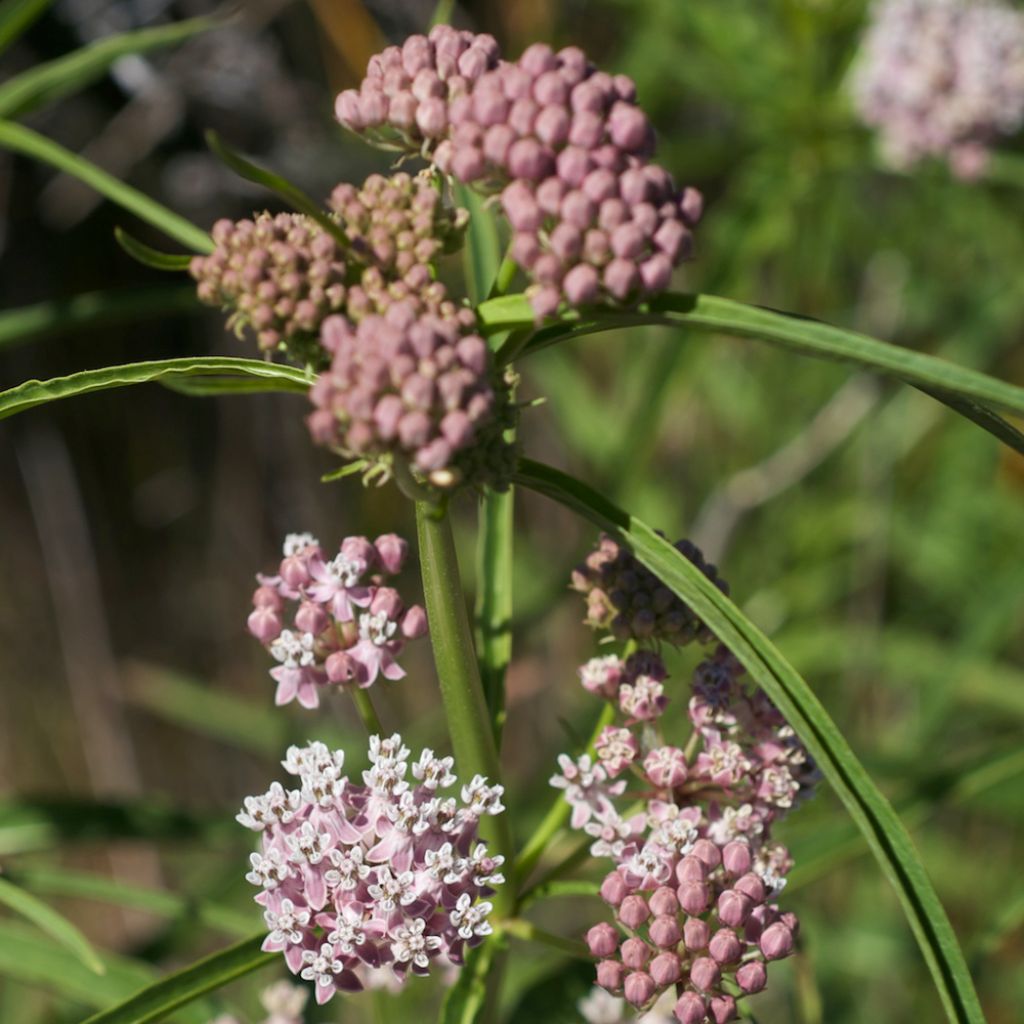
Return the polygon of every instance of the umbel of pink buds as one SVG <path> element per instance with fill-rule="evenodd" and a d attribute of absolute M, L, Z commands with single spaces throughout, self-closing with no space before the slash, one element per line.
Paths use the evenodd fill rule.
<path fill-rule="evenodd" d="M 282 953 L 290 970 L 313 985 L 317 1003 L 325 1003 L 337 992 L 363 989 L 371 972 L 387 967 L 397 980 L 462 963 L 464 952 L 491 934 L 489 896 L 502 881 L 502 857 L 491 857 L 477 835 L 480 818 L 502 812 L 502 789 L 477 776 L 461 788 L 458 798 L 444 793 L 457 784 L 451 759 L 426 750 L 413 763 L 399 736 L 369 738 L 369 769 L 363 772 L 361 784 L 344 774 L 345 754 L 318 743 L 289 748 L 283 766 L 297 780 L 295 790 L 274 783 L 266 794 L 246 799 L 237 821 L 261 835 L 259 852 L 253 853 L 247 880 L 260 889 L 255 898 L 262 907 L 268 931 L 263 950 Z"/>
<path fill-rule="evenodd" d="M 557 51 L 539 43 L 529 47 L 516 62 L 501 60 L 495 39 L 438 26 L 427 37 L 416 36 L 371 58 L 361 88 L 340 94 L 335 111 L 342 124 L 373 142 L 421 154 L 457 180 L 501 195 L 501 206 L 514 232 L 513 257 L 534 281 L 528 293 L 538 318 L 554 313 L 563 300 L 574 306 L 598 302 L 628 302 L 665 290 L 675 266 L 692 252 L 692 231 L 702 212 L 701 196 L 693 189 L 678 189 L 665 169 L 651 162 L 655 133 L 638 105 L 632 80 L 598 71 L 576 46 Z"/>
<path fill-rule="evenodd" d="M 487 342 L 471 328 L 455 320 L 420 311 L 411 302 L 397 301 L 382 315 L 366 316 L 356 326 L 341 316 L 329 318 L 322 327 L 321 342 L 331 356 L 331 365 L 314 384 L 310 395 L 316 410 L 308 420 L 313 439 L 354 457 L 395 457 L 405 460 L 418 473 L 441 485 L 472 476 L 475 464 L 460 457 L 473 449 L 486 448 L 495 479 L 513 455 L 501 436 L 511 411 L 506 387 L 495 379 Z"/>
<path fill-rule="evenodd" d="M 988 163 L 990 146 L 1001 135 L 1013 135 L 1024 123 L 1024 12 L 1000 0 L 875 0 L 853 75 L 852 92 L 861 120 L 878 130 L 883 156 L 892 167 L 907 168 L 928 155 L 947 159 L 954 173 L 966 179 L 977 177 Z"/>
<path fill-rule="evenodd" d="M 617 639 L 644 642 L 666 642 L 682 646 L 695 639 L 705 643 L 713 637 L 690 608 L 641 563 L 627 548 L 609 536 L 603 535 L 597 546 L 572 573 L 572 588 L 585 596 L 587 611 L 586 623 L 596 629 L 607 630 Z M 718 577 L 716 567 L 706 562 L 698 548 L 688 541 L 680 540 L 674 546 L 724 593 L 728 592 L 727 584 Z"/>
<path fill-rule="evenodd" d="M 407 551 L 407 542 L 390 533 L 371 542 L 365 537 L 346 537 L 336 554 L 329 557 L 311 534 L 290 534 L 286 539 L 277 576 L 260 576 L 247 628 L 265 646 L 278 664 L 269 673 L 277 684 L 276 703 L 285 704 L 295 699 L 306 708 L 317 708 L 321 688 L 333 684 L 369 687 L 379 676 L 396 681 L 406 674 L 397 661 L 406 641 L 427 633 L 426 613 L 419 604 L 406 607 L 398 592 L 384 581 L 401 570 Z"/>
<path fill-rule="evenodd" d="M 253 333 L 261 350 L 272 352 L 282 348 L 298 361 L 316 363 L 317 336 L 324 317 L 343 308 L 346 298 L 346 263 L 337 241 L 310 218 L 295 214 L 261 214 L 250 220 L 216 222 L 212 231 L 215 247 L 211 254 L 192 258 L 190 272 L 197 282 L 200 301 L 232 311 L 227 324 L 239 334 Z"/>

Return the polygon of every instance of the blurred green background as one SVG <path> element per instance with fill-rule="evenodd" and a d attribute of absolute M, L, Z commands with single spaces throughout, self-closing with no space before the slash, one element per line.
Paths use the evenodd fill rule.
<path fill-rule="evenodd" d="M 103 988 L 28 926 L 0 916 L 0 1022 L 73 1023 L 160 973 L 261 927 L 243 872 L 251 836 L 230 820 L 243 796 L 267 788 L 286 743 L 313 738 L 361 747 L 359 724 L 343 700 L 315 712 L 272 709 L 267 657 L 243 629 L 255 571 L 272 568 L 285 532 L 310 529 L 329 545 L 351 532 L 413 532 L 410 510 L 394 489 L 318 483 L 332 462 L 306 441 L 303 399 L 277 395 L 195 400 L 152 385 L 58 403 L 0 425 L 0 864 L 9 877 L 56 904 L 112 954 Z M 542 352 L 523 365 L 523 397 L 547 399 L 523 417 L 523 443 L 531 456 L 569 468 L 672 536 L 691 536 L 719 565 L 737 600 L 805 674 L 886 793 L 904 813 L 967 952 L 991 1024 L 1019 1022 L 1024 1001 L 1024 743 L 1024 461 L 923 395 L 833 364 L 811 362 L 757 343 L 645 328 Z M 824 318 L 1024 384 L 1024 180 L 1002 172 L 967 186 L 932 164 L 905 176 L 886 172 L 851 113 L 843 84 L 866 13 L 861 0 L 512 0 L 458 4 L 455 23 L 496 33 L 510 55 L 536 39 L 582 45 L 601 66 L 633 75 L 660 136 L 660 160 L 708 199 L 697 255 L 676 285 Z M 203 225 L 263 208 L 268 200 L 208 157 L 201 135 L 209 127 L 318 194 L 384 166 L 380 156 L 341 134 L 331 119 L 333 92 L 358 80 L 369 53 L 427 25 L 434 5 L 413 0 L 246 2 L 240 21 L 169 52 L 122 60 L 105 81 L 34 116 L 27 122 Z M 179 280 L 136 266 L 112 241 L 118 223 L 155 245 L 161 239 L 69 178 L 0 151 L 0 307 L 6 310 L 116 287 L 147 311 L 17 344 L 0 338 L 0 387 L 117 362 L 209 353 L 247 354 Z M 798 864 L 784 900 L 803 920 L 800 955 L 772 969 L 770 990 L 750 1003 L 758 1021 L 849 1024 L 939 1020 L 942 1011 L 895 899 L 835 800 L 825 791 L 783 827 Z M 517 506 L 515 648 L 504 756 L 517 832 L 524 837 L 549 803 L 549 768 L 597 712 L 575 682 L 575 667 L 594 650 L 567 573 L 596 537 L 561 510 L 529 496 Z M 206 12 L 206 0 L 59 0 L 3 58 L 4 77 L 116 31 Z M 509 1001 L 511 1020 L 573 1021 L 587 972 L 518 945 Z M 429 653 L 410 649 L 407 680 L 374 689 L 385 724 L 417 743 L 446 743 Z M 310 1021 L 400 1021 L 437 1004 L 439 986 L 417 981 L 391 1009 L 372 997 L 332 1003 Z M 604 914 L 597 900 L 579 899 L 538 910 L 547 928 L 575 936 Z M 236 1007 L 256 1021 L 256 992 L 275 975 L 264 971 L 208 1001 L 209 1014 Z M 464 573 L 471 578 L 475 503 L 459 502 Z M 1007 168 L 1024 156 L 1020 138 L 1003 144 Z"/>

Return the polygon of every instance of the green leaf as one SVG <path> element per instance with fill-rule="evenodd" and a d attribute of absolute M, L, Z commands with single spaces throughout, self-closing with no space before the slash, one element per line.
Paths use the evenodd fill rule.
<path fill-rule="evenodd" d="M 143 911 L 160 918 L 173 919 L 189 918 L 235 939 L 252 935 L 253 914 L 238 911 L 231 907 L 172 893 L 144 888 L 89 873 L 76 871 L 66 868 L 30 867 L 12 871 L 12 877 L 24 888 L 44 895 L 93 901 Z"/>
<path fill-rule="evenodd" d="M 366 459 L 360 459 L 345 464 L 340 467 L 321 476 L 321 483 L 330 483 L 356 475 L 365 471 L 369 464 Z"/>
<path fill-rule="evenodd" d="M 524 459 L 516 476 L 518 482 L 568 507 L 623 540 L 640 561 L 693 609 L 738 659 L 786 717 L 864 835 L 885 874 L 896 891 L 929 968 L 948 1019 L 959 1024 L 983 1024 L 984 1018 L 960 945 L 909 836 L 887 799 L 881 794 L 811 689 L 767 638 L 750 620 L 674 547 L 643 522 L 621 510 L 582 483 L 549 467 Z"/>
<path fill-rule="evenodd" d="M 308 389 L 308 384 L 304 386 L 292 386 L 274 378 L 265 379 L 211 375 L 210 376 L 169 377 L 158 382 L 167 389 L 189 397 L 213 397 L 267 393 L 305 393 Z"/>
<path fill-rule="evenodd" d="M 218 22 L 209 18 L 196 18 L 187 21 L 110 36 L 92 43 L 64 56 L 34 67 L 0 85 L 0 118 L 18 117 L 85 87 L 106 73 L 110 66 L 121 57 L 148 52 L 155 49 L 171 46 L 216 26 Z"/>
<path fill-rule="evenodd" d="M 74 954 L 83 964 L 96 974 L 104 974 L 105 967 L 90 943 L 77 927 L 47 904 L 5 879 L 0 877 L 0 903 L 28 920 Z"/>
<path fill-rule="evenodd" d="M 455 196 L 457 204 L 469 211 L 470 217 L 466 233 L 466 242 L 463 252 L 463 262 L 468 294 L 472 304 L 477 305 L 486 299 L 496 278 L 501 258 L 500 242 L 496 220 L 491 210 L 485 207 L 483 200 L 477 192 L 462 184 L 455 184 Z"/>
<path fill-rule="evenodd" d="M 581 1018 L 578 1003 L 591 992 L 594 986 L 594 965 L 575 961 L 561 965 L 555 970 L 543 976 L 522 994 L 509 1019 L 509 1024 L 535 1024 L 539 1021 L 549 1024 L 578 1024 Z"/>
<path fill-rule="evenodd" d="M 140 1024 L 160 1020 L 184 1005 L 253 971 L 279 961 L 279 955 L 260 951 L 265 935 L 262 933 L 210 956 L 143 989 L 118 1005 L 89 1017 L 83 1024 Z"/>
<path fill-rule="evenodd" d="M 119 323 L 178 312 L 198 312 L 201 308 L 191 285 L 84 293 L 65 299 L 51 300 L 23 308 L 0 311 L 0 348 L 75 331 L 80 327 L 92 327 Z"/>
<path fill-rule="evenodd" d="M 482 1010 L 487 998 L 486 980 L 498 952 L 498 943 L 492 939 L 468 952 L 455 984 L 449 989 L 444 998 L 437 1024 L 474 1024 Z"/>
<path fill-rule="evenodd" d="M 0 420 L 47 402 L 108 389 L 171 378 L 214 375 L 256 378 L 275 383 L 275 390 L 302 392 L 308 389 L 308 381 L 302 371 L 288 366 L 254 360 L 229 357 L 191 357 L 139 363 L 84 371 L 44 382 L 30 381 L 0 393 Z"/>
<path fill-rule="evenodd" d="M 215 132 L 209 130 L 206 134 L 207 144 L 217 157 L 228 167 L 244 179 L 264 187 L 280 196 L 295 210 L 310 217 L 331 234 L 344 250 L 350 246 L 349 240 L 338 223 L 325 213 L 321 206 L 298 187 L 280 175 L 259 166 L 243 157 L 221 140 Z"/>
<path fill-rule="evenodd" d="M 164 271 L 178 271 L 187 270 L 193 257 L 188 254 L 174 254 L 166 253 L 148 246 L 136 239 L 120 227 L 115 227 L 115 239 L 125 252 L 139 263 L 152 268 Z"/>
<path fill-rule="evenodd" d="M 184 218 L 110 174 L 91 162 L 24 126 L 8 121 L 0 121 L 0 146 L 50 165 L 76 178 L 128 211 L 196 252 L 207 253 L 213 249 L 213 242 L 209 235 Z"/>
<path fill-rule="evenodd" d="M 1024 436 L 994 412 L 994 407 L 1024 415 L 1024 388 L 995 379 L 983 373 L 818 321 L 709 295 L 668 293 L 651 301 L 645 308 L 634 310 L 584 310 L 578 318 L 537 330 L 522 355 L 569 339 L 634 325 L 659 324 L 752 338 L 777 344 L 807 355 L 847 362 L 909 383 L 964 415 L 1010 446 L 1024 453 Z M 533 313 L 524 295 L 512 295 L 489 300 L 478 306 L 478 316 L 487 333 L 519 329 L 533 323 Z"/>
<path fill-rule="evenodd" d="M 4 51 L 32 25 L 51 5 L 54 0 L 5 0 L 0 6 L 0 54 Z"/>

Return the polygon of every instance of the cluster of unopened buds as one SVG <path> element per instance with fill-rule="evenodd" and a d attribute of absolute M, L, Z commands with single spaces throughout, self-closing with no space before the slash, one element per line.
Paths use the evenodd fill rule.
<path fill-rule="evenodd" d="M 376 981 L 375 975 L 384 967 L 399 981 L 462 962 L 465 950 L 478 944 L 491 932 L 489 895 L 503 882 L 501 857 L 492 857 L 477 836 L 480 818 L 502 812 L 502 788 L 477 775 L 460 789 L 460 799 L 444 793 L 457 784 L 451 759 L 426 750 L 412 763 L 399 735 L 369 738 L 369 767 L 358 784 L 343 773 L 345 754 L 318 743 L 289 748 L 283 767 L 299 781 L 292 791 L 275 782 L 266 794 L 246 799 L 237 821 L 261 835 L 260 851 L 252 854 L 248 881 L 261 889 L 254 899 L 263 907 L 268 933 L 262 949 L 282 952 L 290 970 L 313 985 L 317 1003 L 324 1003 L 338 991 L 357 991 Z"/>
<path fill-rule="evenodd" d="M 966 179 L 978 176 L 988 163 L 990 146 L 1000 136 L 1015 133 L 1024 123 L 1024 12 L 1001 0 L 876 0 L 852 81 L 854 100 L 862 120 L 879 131 L 883 155 L 892 166 L 905 169 L 927 155 L 947 158 L 954 173 Z"/>
<path fill-rule="evenodd" d="M 593 755 L 559 756 L 560 771 L 550 780 L 571 806 L 571 825 L 592 837 L 591 855 L 610 859 L 614 866 L 601 885 L 601 895 L 614 912 L 616 922 L 595 924 L 585 938 L 597 961 L 597 985 L 643 1011 L 675 992 L 672 1013 L 681 1024 L 724 1024 L 737 1016 L 736 998 L 765 988 L 768 964 L 792 953 L 798 928 L 796 917 L 775 904 L 791 864 L 787 850 L 770 838 L 773 824 L 810 793 L 818 775 L 805 749 L 764 692 L 746 682 L 741 666 L 724 647 L 713 648 L 695 671 L 687 709 L 692 731 L 684 746 L 668 742 L 660 723 L 674 695 L 663 660 L 654 648 L 594 658 L 579 669 L 583 688 L 613 705 L 617 720 L 597 735 Z M 614 566 L 613 608 L 634 607 L 637 594 L 649 595 L 650 576 L 627 550 L 603 537 L 589 571 L 598 575 L 604 566 Z M 682 607 L 660 629 L 658 616 L 625 635 L 654 644 L 711 638 Z M 617 618 L 605 616 L 595 624 L 588 589 L 580 586 L 588 595 L 588 622 L 612 630 Z M 679 549 L 714 577 L 693 546 Z"/>
<path fill-rule="evenodd" d="M 636 85 L 627 77 L 599 72 L 577 46 L 555 51 L 543 44 L 533 44 L 514 62 L 503 60 L 494 38 L 440 25 L 427 36 L 413 36 L 371 58 L 361 87 L 340 94 L 335 109 L 340 123 L 382 145 L 422 155 L 459 181 L 498 195 L 514 234 L 512 256 L 533 280 L 528 294 L 539 319 L 555 313 L 563 301 L 574 307 L 602 301 L 630 302 L 667 289 L 673 268 L 692 252 L 692 230 L 703 212 L 700 194 L 692 188 L 678 189 L 665 169 L 651 161 L 655 146 L 653 128 L 636 102 Z"/>
<path fill-rule="evenodd" d="M 346 537 L 337 553 L 330 557 L 311 534 L 290 534 L 286 539 L 277 576 L 259 575 L 248 630 L 267 647 L 277 664 L 269 673 L 277 684 L 275 700 L 280 705 L 295 699 L 306 708 L 317 708 L 320 688 L 331 684 L 369 687 L 379 676 L 396 681 L 406 674 L 397 661 L 406 641 L 426 634 L 427 618 L 421 605 L 406 606 L 397 590 L 384 584 L 387 577 L 400 573 L 409 546 L 395 534 L 382 535 L 372 542 L 361 536 Z"/>
<path fill-rule="evenodd" d="M 303 1012 L 308 1001 L 308 991 L 304 988 L 292 984 L 286 981 L 280 981 L 264 989 L 260 996 L 260 1002 L 267 1016 L 261 1024 L 303 1024 Z M 240 1024 L 237 1018 L 231 1015 L 221 1015 L 211 1022 L 211 1024 Z"/>

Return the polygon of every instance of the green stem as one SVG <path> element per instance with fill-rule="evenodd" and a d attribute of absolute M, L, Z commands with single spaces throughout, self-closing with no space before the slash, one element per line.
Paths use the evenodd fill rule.
<path fill-rule="evenodd" d="M 502 260 L 499 266 L 491 289 L 488 298 L 493 298 L 506 294 L 511 286 L 518 268 L 518 264 L 507 254 Z"/>
<path fill-rule="evenodd" d="M 502 932 L 512 937 L 528 942 L 545 945 L 576 958 L 590 961 L 594 959 L 585 945 L 582 941 L 565 938 L 543 930 L 538 927 L 531 922 L 518 918 L 501 921 L 499 926 Z"/>
<path fill-rule="evenodd" d="M 353 687 L 349 691 L 358 714 L 369 735 L 384 737 L 385 733 L 367 690 L 357 687 Z"/>
<path fill-rule="evenodd" d="M 446 511 L 439 506 L 420 501 L 415 504 L 424 593 L 434 657 L 455 757 L 460 774 L 466 779 L 477 774 L 486 776 L 491 783 L 501 783 L 500 764 L 475 653 L 470 623 L 462 587 L 450 520 Z M 482 829 L 494 852 L 504 856 L 506 865 L 513 864 L 513 844 L 507 816 L 503 814 L 482 821 Z M 498 919 L 508 913 L 514 903 L 514 887 L 511 883 L 499 888 L 492 900 Z"/>
<path fill-rule="evenodd" d="M 542 821 L 526 844 L 516 862 L 515 876 L 519 883 L 525 882 L 558 832 L 564 827 L 571 810 L 570 805 L 559 794 Z M 614 720 L 616 706 L 607 702 L 593 729 L 585 751 L 592 752 L 597 739 L 604 728 Z"/>

